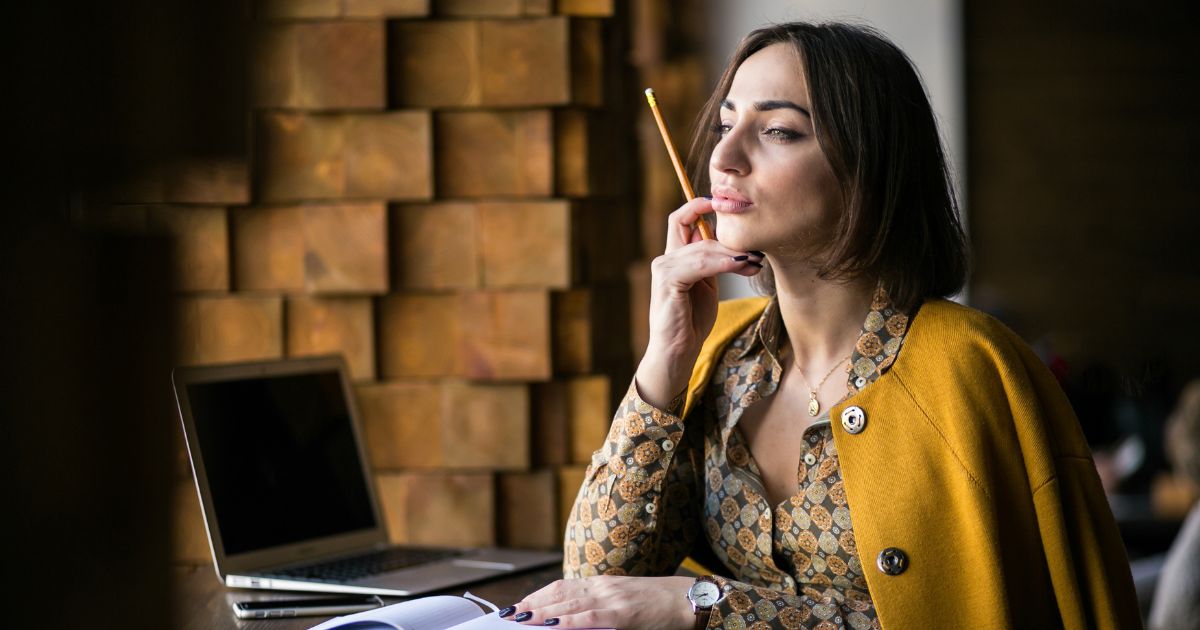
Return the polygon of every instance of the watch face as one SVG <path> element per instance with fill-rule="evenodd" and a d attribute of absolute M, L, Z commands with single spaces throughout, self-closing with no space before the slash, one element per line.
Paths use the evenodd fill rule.
<path fill-rule="evenodd" d="M 689 597 L 698 607 L 712 607 L 720 598 L 720 590 L 718 586 L 712 582 L 700 581 L 694 584 L 689 591 Z"/>

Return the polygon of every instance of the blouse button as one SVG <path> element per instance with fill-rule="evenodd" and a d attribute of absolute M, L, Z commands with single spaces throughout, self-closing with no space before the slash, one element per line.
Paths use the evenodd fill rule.
<path fill-rule="evenodd" d="M 662 449 L 665 451 L 671 451 L 674 447 L 674 443 L 669 439 L 665 439 L 661 444 Z"/>
<path fill-rule="evenodd" d="M 809 466 L 813 466 L 817 460 L 814 454 L 810 452 L 804 455 L 803 459 L 805 464 Z"/>
<path fill-rule="evenodd" d="M 844 409 L 841 414 L 841 422 L 844 429 L 851 434 L 856 434 L 860 433 L 864 430 L 866 421 L 866 415 L 862 408 L 855 406 L 851 406 Z"/>
<path fill-rule="evenodd" d="M 880 571 L 887 575 L 895 576 L 901 574 L 907 569 L 908 563 L 907 555 L 903 550 L 893 547 L 889 547 L 880 552 L 877 558 L 877 565 Z"/>
<path fill-rule="evenodd" d="M 652 502 L 648 502 L 645 507 L 645 511 L 649 514 L 654 514 L 656 511 L 656 505 Z"/>

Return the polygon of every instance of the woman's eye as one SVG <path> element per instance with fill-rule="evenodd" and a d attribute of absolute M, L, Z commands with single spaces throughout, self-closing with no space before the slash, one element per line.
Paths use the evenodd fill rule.
<path fill-rule="evenodd" d="M 783 141 L 790 141 L 799 138 L 801 134 L 786 128 L 773 127 L 762 130 L 762 134 L 774 140 Z"/>
<path fill-rule="evenodd" d="M 732 125 L 722 122 L 718 122 L 712 126 L 712 131 L 718 135 L 723 136 L 727 134 L 731 129 Z"/>

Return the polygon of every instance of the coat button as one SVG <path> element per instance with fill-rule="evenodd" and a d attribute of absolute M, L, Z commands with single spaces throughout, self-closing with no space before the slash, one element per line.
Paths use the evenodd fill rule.
<path fill-rule="evenodd" d="M 903 550 L 893 547 L 889 547 L 880 552 L 877 558 L 877 565 L 880 571 L 887 575 L 898 575 L 904 572 L 908 566 L 908 560 L 907 555 Z"/>
<path fill-rule="evenodd" d="M 817 461 L 816 457 L 813 453 L 809 452 L 804 455 L 803 459 L 804 463 L 808 466 L 813 466 Z"/>
<path fill-rule="evenodd" d="M 866 416 L 864 411 L 858 406 L 851 406 L 844 409 L 841 414 L 841 422 L 844 429 L 851 434 L 858 434 L 864 430 L 866 422 Z"/>

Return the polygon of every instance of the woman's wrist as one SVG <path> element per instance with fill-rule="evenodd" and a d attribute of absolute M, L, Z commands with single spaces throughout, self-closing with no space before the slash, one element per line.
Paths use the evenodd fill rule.
<path fill-rule="evenodd" d="M 694 358 L 674 356 L 667 353 L 648 348 L 635 374 L 635 384 L 639 397 L 647 403 L 657 408 L 672 412 L 679 411 L 668 407 L 681 395 L 685 393 L 691 374 Z"/>
<path fill-rule="evenodd" d="M 678 613 L 676 627 L 686 630 L 691 630 L 695 625 L 695 614 L 688 596 L 688 591 L 695 582 L 695 578 L 684 576 L 671 576 L 662 579 L 669 581 L 667 587 L 671 594 L 667 601 L 675 601 Z"/>
<path fill-rule="evenodd" d="M 671 391 L 660 388 L 646 388 L 639 377 L 635 376 L 634 384 L 638 397 L 644 402 L 658 410 L 672 414 L 678 414 L 682 409 L 686 391 L 686 387 L 673 394 L 663 394 L 659 392 Z"/>

